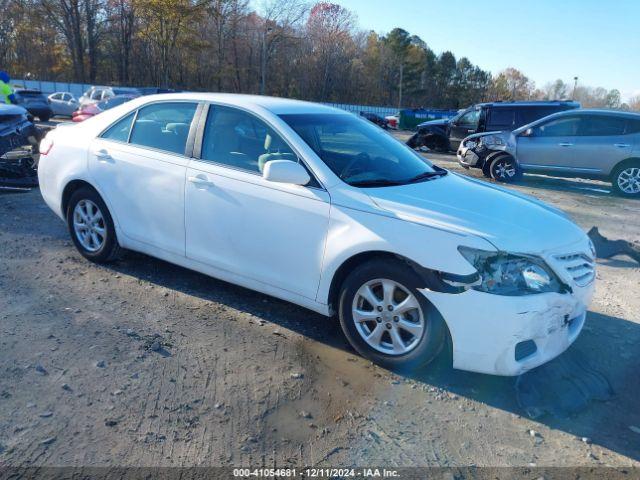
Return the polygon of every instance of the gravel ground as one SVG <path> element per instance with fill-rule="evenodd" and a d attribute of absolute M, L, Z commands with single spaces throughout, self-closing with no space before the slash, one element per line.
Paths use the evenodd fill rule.
<path fill-rule="evenodd" d="M 584 331 L 572 348 L 544 370 L 553 405 L 572 401 L 562 381 L 584 386 L 589 375 L 603 375 L 616 393 L 604 402 L 588 395 L 566 415 L 550 413 L 530 419 L 518 404 L 514 379 L 452 371 L 443 355 L 430 369 L 402 376 L 374 366 L 350 350 L 335 321 L 297 307 L 133 252 L 109 267 L 90 264 L 75 251 L 63 223 L 45 206 L 37 190 L 26 193 L 0 195 L 0 465 L 112 466 L 303 465 L 339 466 L 377 464 L 392 466 L 538 465 L 543 466 L 640 466 L 639 358 L 640 330 L 640 267 L 625 258 L 599 261 L 596 295 Z M 640 202 L 609 196 L 606 184 L 528 176 L 516 189 L 561 207 L 586 229 L 596 224 L 608 238 L 640 239 Z M 426 155 L 444 167 L 458 170 L 452 155 Z M 568 375 L 552 375 L 569 365 Z M 479 171 L 465 172 L 480 178 Z"/>

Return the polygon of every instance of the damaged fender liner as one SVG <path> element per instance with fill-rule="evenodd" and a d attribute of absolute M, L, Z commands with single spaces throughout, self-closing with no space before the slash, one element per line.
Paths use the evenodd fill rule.
<path fill-rule="evenodd" d="M 446 272 L 436 271 L 423 267 L 412 261 L 406 261 L 411 267 L 420 277 L 423 281 L 423 287 L 435 291 L 445 293 L 458 294 L 463 292 L 468 288 L 479 283 L 481 278 L 478 272 L 466 275 L 455 274 Z"/>

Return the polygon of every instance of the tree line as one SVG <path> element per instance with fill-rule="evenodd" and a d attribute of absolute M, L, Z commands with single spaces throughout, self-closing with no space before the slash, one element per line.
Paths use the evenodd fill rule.
<path fill-rule="evenodd" d="M 575 98 L 587 106 L 623 107 L 618 91 L 569 86 L 560 80 L 539 90 L 521 71 L 511 68 L 493 75 L 464 57 L 457 58 L 450 50 L 436 54 L 423 39 L 400 28 L 381 34 L 360 29 L 353 11 L 327 1 L 310 4 L 303 0 L 263 0 L 254 7 L 248 0 L 0 0 L 0 67 L 10 72 L 13 77 L 96 84 L 165 87 L 181 89 L 265 94 L 318 101 L 407 107 L 462 108 L 476 102 L 494 100 L 551 99 Z"/>

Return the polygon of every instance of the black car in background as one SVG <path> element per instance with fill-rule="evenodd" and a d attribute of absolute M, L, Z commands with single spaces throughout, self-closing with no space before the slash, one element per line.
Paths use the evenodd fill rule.
<path fill-rule="evenodd" d="M 28 89 L 16 89 L 15 94 L 15 103 L 20 106 L 26 109 L 32 117 L 36 117 L 41 121 L 48 121 L 53 115 L 53 113 L 46 97 L 41 91 Z"/>
<path fill-rule="evenodd" d="M 413 148 L 418 148 L 424 146 L 430 149 L 442 151 L 456 150 L 462 140 L 468 136 L 476 133 L 496 131 L 510 131 L 554 113 L 567 110 L 580 108 L 580 103 L 571 101 L 524 101 L 520 102 L 496 102 L 476 104 L 462 111 L 452 118 L 435 120 L 418 124 L 416 133 L 407 141 L 407 145 Z"/>
<path fill-rule="evenodd" d="M 388 122 L 386 119 L 379 115 L 374 113 L 368 112 L 360 112 L 360 115 L 368 120 L 373 123 L 384 129 L 388 129 L 389 127 Z"/>

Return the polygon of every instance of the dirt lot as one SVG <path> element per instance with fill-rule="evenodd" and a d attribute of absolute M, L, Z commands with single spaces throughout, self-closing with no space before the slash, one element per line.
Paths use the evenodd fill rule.
<path fill-rule="evenodd" d="M 640 466 L 640 294 L 640 267 L 624 258 L 599 262 L 597 289 L 585 330 L 571 349 L 544 369 L 524 376 L 520 381 L 540 393 L 529 417 L 519 404 L 515 379 L 453 371 L 442 357 L 428 370 L 400 376 L 371 365 L 349 349 L 335 321 L 259 294 L 134 253 L 107 268 L 88 263 L 73 248 L 63 223 L 48 210 L 37 191 L 0 196 L 0 465 L 98 465 L 102 466 L 309 465 L 461 466 L 466 465 L 593 465 Z M 566 210 L 585 230 L 596 224 L 609 238 L 640 239 L 640 202 L 610 197 L 606 184 L 528 176 L 517 188 Z M 606 377 L 615 393 L 605 401 L 592 389 Z M 438 164 L 457 170 L 453 155 L 430 155 Z"/>

